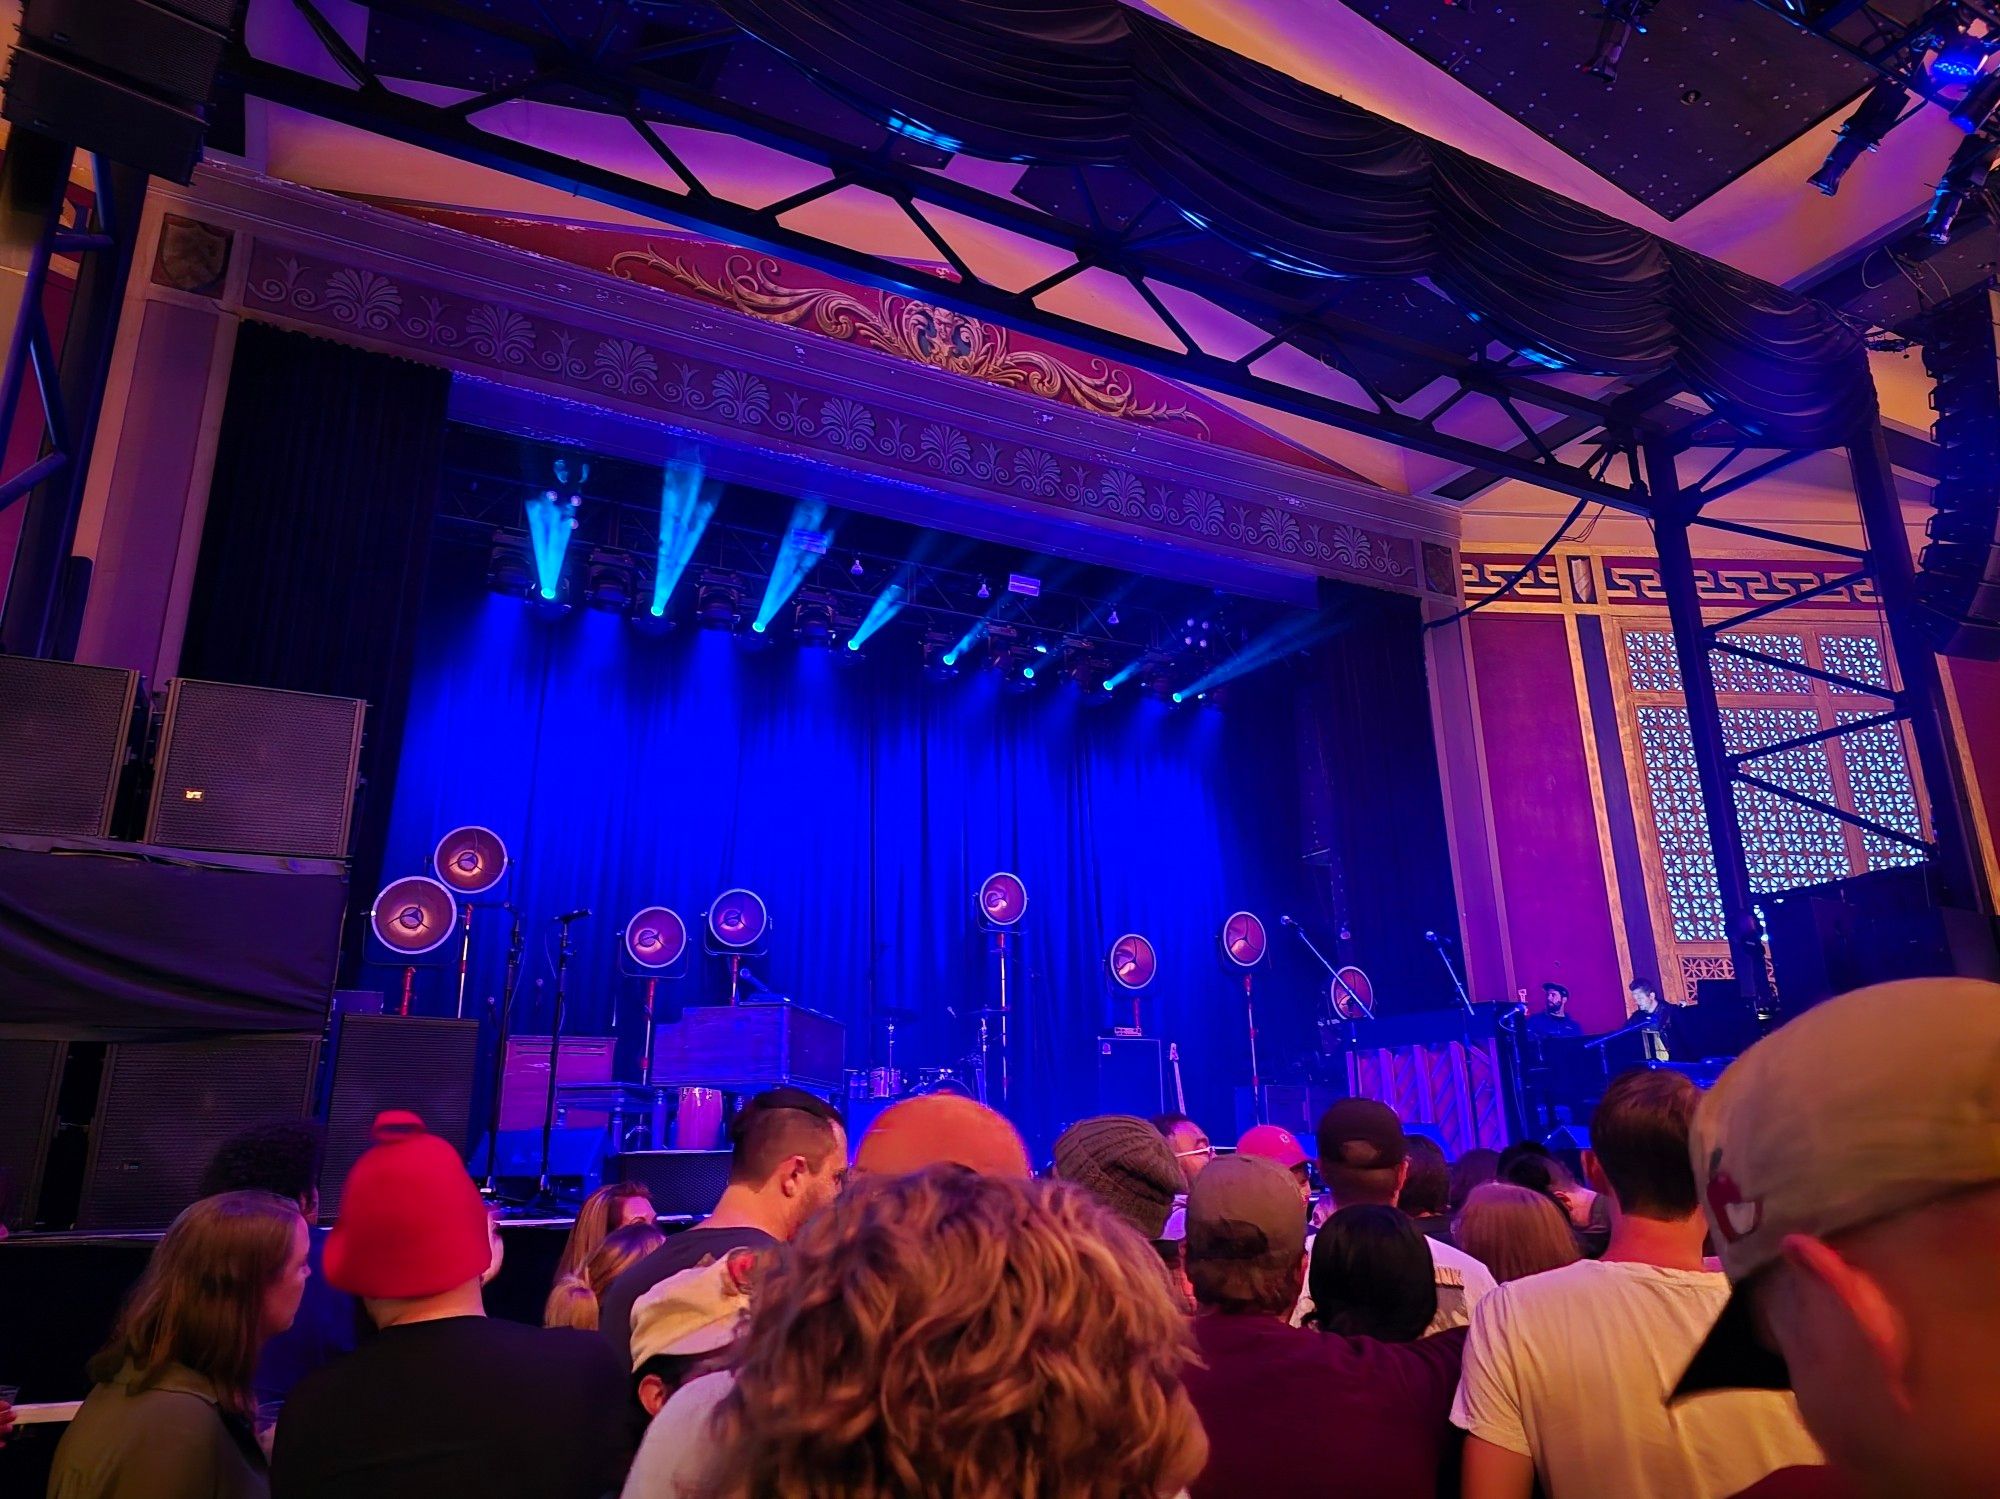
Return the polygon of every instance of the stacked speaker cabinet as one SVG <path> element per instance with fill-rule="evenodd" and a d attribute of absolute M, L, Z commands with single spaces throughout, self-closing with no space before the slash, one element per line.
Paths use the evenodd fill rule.
<path fill-rule="evenodd" d="M 130 757 L 141 683 L 137 672 L 17 656 L 0 656 L 0 832 L 67 838 L 103 838 L 112 833 L 122 777 Z"/>
<path fill-rule="evenodd" d="M 373 1121 L 379 1112 L 391 1109 L 412 1111 L 422 1117 L 427 1127 L 464 1156 L 467 1147 L 480 1028 L 478 1020 L 347 1013 L 337 1021 L 327 1121 L 327 1144 L 320 1185 L 323 1216 L 337 1215 L 343 1184 L 356 1159 L 370 1146 Z"/>
<path fill-rule="evenodd" d="M 119 1042 L 108 1047 L 76 1227 L 91 1230 L 158 1230 L 196 1198 L 199 1181 L 215 1148 L 237 1131 L 272 1118 L 304 1118 L 309 1110 L 319 1047 L 318 1033 L 287 1033 L 181 1041 Z"/>
<path fill-rule="evenodd" d="M 240 14 L 242 0 L 26 0 L 21 13 L 20 40 L 6 81 L 5 118 L 47 137 L 76 145 L 153 174 L 186 184 L 201 158 L 210 101 L 221 61 Z"/>
<path fill-rule="evenodd" d="M 1916 589 L 1935 648 L 1947 655 L 2000 660 L 2000 293 L 1982 286 L 1925 313 L 1919 334 L 1926 371 L 1933 379 L 1934 438 L 1940 464 Z"/>
<path fill-rule="evenodd" d="M 0 1039 L 0 1224 L 12 1231 L 35 1227 L 41 1186 L 55 1124 L 57 1099 L 66 1052 L 65 1042 L 29 1039 Z"/>
<path fill-rule="evenodd" d="M 333 859 L 347 857 L 366 704 L 360 700 L 177 678 L 170 683 L 153 770 L 145 841 L 182 849 Z"/>

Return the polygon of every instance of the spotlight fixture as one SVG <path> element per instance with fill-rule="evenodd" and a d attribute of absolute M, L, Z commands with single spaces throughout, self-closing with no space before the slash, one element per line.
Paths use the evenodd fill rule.
<path fill-rule="evenodd" d="M 1983 40 L 1973 38 L 1961 31 L 1942 41 L 1925 66 L 1932 80 L 1941 90 L 1967 86 L 1977 79 L 1985 63 L 1988 50 Z"/>
<path fill-rule="evenodd" d="M 977 599 L 984 601 L 991 599 L 991 591 L 986 579 L 982 576 L 979 580 L 975 595 Z"/>
<path fill-rule="evenodd" d="M 794 633 L 799 645 L 812 648 L 826 648 L 831 645 L 835 620 L 833 602 L 830 595 L 820 590 L 800 590 L 794 608 Z"/>
<path fill-rule="evenodd" d="M 850 576 L 858 579 L 865 575 L 865 568 L 862 560 L 858 554 L 853 559 L 849 570 Z"/>
<path fill-rule="evenodd" d="M 1107 967 L 1113 981 L 1127 991 L 1138 991 L 1150 984 L 1157 975 L 1157 958 L 1154 948 L 1148 939 L 1136 933 L 1128 933 L 1118 938 L 1112 945 L 1107 958 Z"/>
<path fill-rule="evenodd" d="M 455 894 L 438 880 L 425 876 L 411 876 L 391 882 L 377 896 L 369 914 L 370 927 L 378 942 L 401 958 L 416 957 L 434 950 L 449 938 L 456 924 L 458 912 Z"/>
<path fill-rule="evenodd" d="M 1024 883 L 1018 875 L 1000 870 L 990 875 L 982 883 L 977 894 L 977 908 L 981 924 L 991 930 L 1015 927 L 1024 917 L 1028 901 Z"/>
<path fill-rule="evenodd" d="M 632 608 L 638 593 L 637 568 L 632 558 L 627 554 L 600 548 L 592 551 L 587 564 L 584 600 L 587 606 L 619 614 L 627 613 Z"/>
<path fill-rule="evenodd" d="M 451 830 L 440 839 L 435 849 L 432 862 L 438 878 L 445 886 L 461 895 L 476 895 L 491 889 L 505 877 L 509 862 L 505 844 L 497 834 L 484 826 L 468 825 Z"/>
<path fill-rule="evenodd" d="M 740 623 L 742 616 L 742 591 L 735 577 L 728 573 L 704 572 L 700 578 L 696 600 L 696 619 L 704 629 L 734 630 Z"/>
<path fill-rule="evenodd" d="M 1248 911 L 1237 911 L 1226 919 L 1221 932 L 1221 948 L 1226 961 L 1238 968 L 1249 969 L 1261 962 L 1269 949 L 1266 928 L 1256 915 Z"/>
<path fill-rule="evenodd" d="M 923 670 L 927 678 L 936 681 L 950 680 L 959 674 L 958 658 L 948 639 L 933 637 L 923 643 L 922 652 Z"/>
<path fill-rule="evenodd" d="M 493 591 L 519 598 L 536 593 L 536 574 L 528 541 L 517 533 L 498 531 L 494 536 L 489 563 L 488 584 Z"/>
<path fill-rule="evenodd" d="M 748 889 L 736 888 L 724 892 L 713 900 L 707 916 L 707 930 L 717 947 L 726 952 L 745 953 L 754 950 L 767 934 L 769 923 L 768 911 L 760 897 Z"/>
<path fill-rule="evenodd" d="M 1949 243 L 1954 225 L 1967 197 L 1983 192 L 1996 155 L 2000 155 L 2000 141 L 1983 132 L 1967 136 L 1954 152 L 1938 182 L 1925 221 L 1926 236 L 1933 244 Z"/>
<path fill-rule="evenodd" d="M 1371 981 L 1364 971 L 1349 964 L 1338 969 L 1331 977 L 1328 992 L 1329 1004 L 1336 1016 L 1343 1020 L 1374 1019 L 1375 999 Z"/>
<path fill-rule="evenodd" d="M 641 969 L 656 971 L 671 967 L 686 952 L 688 936 L 685 924 L 676 912 L 664 906 L 653 906 L 639 910 L 628 923 L 623 938 L 626 953 L 632 963 Z"/>
<path fill-rule="evenodd" d="M 1950 118 L 1964 133 L 1971 134 L 1979 130 L 1991 119 L 2000 103 L 2000 68 L 1975 82 L 1960 102 L 1951 109 Z"/>
<path fill-rule="evenodd" d="M 1118 610 L 1114 607 L 1109 612 L 1107 618 L 1107 624 L 1113 627 L 1120 625 L 1120 616 Z"/>
<path fill-rule="evenodd" d="M 1808 180 L 1813 187 L 1830 196 L 1836 193 L 1844 176 L 1861 154 L 1876 151 L 1882 139 L 1898 121 L 1909 98 L 1908 90 L 1894 78 L 1885 77 L 1877 82 L 1839 129 L 1835 142 L 1822 165 Z"/>
<path fill-rule="evenodd" d="M 1624 53 L 1633 35 L 1647 33 L 1646 20 L 1656 0 L 1603 0 L 1596 49 L 1584 66 L 1584 71 L 1608 85 L 1615 84 Z"/>

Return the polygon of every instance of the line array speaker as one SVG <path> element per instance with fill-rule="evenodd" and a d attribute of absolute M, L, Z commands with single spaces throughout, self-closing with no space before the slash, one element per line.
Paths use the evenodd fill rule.
<path fill-rule="evenodd" d="M 170 683 L 154 768 L 145 841 L 186 849 L 339 859 L 347 856 L 366 704 L 362 700 L 177 678 Z"/>
<path fill-rule="evenodd" d="M 317 1032 L 291 1032 L 185 1041 L 118 1043 L 108 1047 L 76 1227 L 88 1230 L 156 1230 L 164 1227 L 195 1198 L 201 1175 L 216 1147 L 232 1134 L 259 1121 L 276 1117 L 302 1118 L 308 1113 L 319 1049 Z"/>
<path fill-rule="evenodd" d="M 337 1020 L 327 1123 L 326 1151 L 320 1183 L 322 1214 L 329 1219 L 337 1214 L 342 1186 L 355 1161 L 369 1146 L 375 1115 L 386 1109 L 412 1110 L 423 1118 L 429 1131 L 448 1141 L 463 1157 L 467 1146 L 479 1036 L 478 1020 L 346 1013 Z"/>
<path fill-rule="evenodd" d="M 2000 293 L 1982 288 L 1955 298 L 1924 315 L 1919 333 L 1925 368 L 1932 379 L 1933 436 L 1939 456 L 1939 478 L 1932 494 L 1933 511 L 1926 523 L 1927 544 L 1922 550 L 1917 588 L 1934 646 L 1945 655 L 2000 660 L 2000 333 Z"/>
<path fill-rule="evenodd" d="M 647 1187 L 656 1210 L 662 1216 L 704 1217 L 713 1211 L 728 1182 L 732 1152 L 725 1150 L 660 1150 L 624 1153 L 611 1157 L 603 1179 L 608 1182 L 634 1182 Z"/>
<path fill-rule="evenodd" d="M 4 117 L 52 139 L 68 142 L 145 171 L 185 183 L 200 160 L 218 69 L 240 9 L 240 0 L 27 0 L 22 12 L 20 41 L 6 83 Z"/>

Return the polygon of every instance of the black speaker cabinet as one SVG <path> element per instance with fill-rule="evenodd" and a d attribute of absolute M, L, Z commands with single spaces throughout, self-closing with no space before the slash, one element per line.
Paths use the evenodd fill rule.
<path fill-rule="evenodd" d="M 605 1182 L 634 1182 L 647 1187 L 658 1214 L 669 1217 L 704 1217 L 713 1211 L 728 1182 L 732 1152 L 725 1150 L 661 1150 L 623 1153 L 609 1158 L 604 1175 Z"/>
<path fill-rule="evenodd" d="M 1166 1042 L 1157 1038 L 1102 1035 L 1097 1038 L 1097 1103 L 1099 1112 L 1151 1117 L 1169 1110 L 1172 1096 Z"/>
<path fill-rule="evenodd" d="M 195 1198 L 201 1175 L 216 1147 L 236 1131 L 269 1118 L 304 1118 L 309 1110 L 320 1042 L 317 1032 L 291 1032 L 182 1041 L 115 1043 L 107 1051 L 76 1227 L 88 1230 L 155 1230 L 163 1228 Z"/>
<path fill-rule="evenodd" d="M 111 834 L 122 772 L 128 759 L 140 680 L 137 672 L 16 656 L 0 656 L 0 831 L 55 837 L 102 838 Z"/>
<path fill-rule="evenodd" d="M 66 1050 L 65 1042 L 29 1039 L 0 1039 L 0 1224 L 13 1231 L 35 1226 L 42 1177 L 47 1162 Z"/>
<path fill-rule="evenodd" d="M 347 1013 L 337 1020 L 327 1119 L 327 1144 L 320 1185 L 322 1213 L 328 1220 L 337 1214 L 342 1186 L 355 1161 L 370 1146 L 373 1121 L 380 1110 L 410 1110 L 422 1117 L 429 1130 L 466 1154 L 479 1042 L 479 1021 L 467 1019 Z"/>
<path fill-rule="evenodd" d="M 360 700 L 175 678 L 170 681 L 154 769 L 145 841 L 177 848 L 334 859 L 347 857 L 366 704 Z"/>

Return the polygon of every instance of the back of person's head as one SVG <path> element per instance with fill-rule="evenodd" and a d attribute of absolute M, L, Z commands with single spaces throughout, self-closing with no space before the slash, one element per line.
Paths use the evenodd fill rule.
<path fill-rule="evenodd" d="M 633 1182 L 618 1182 L 600 1187 L 589 1195 L 580 1206 L 557 1264 L 557 1280 L 577 1276 L 608 1235 L 625 1225 L 628 1215 L 636 1221 L 653 1222 L 654 1216 L 649 1187 Z M 628 1204 L 640 1205 L 636 1210 L 628 1208 Z"/>
<path fill-rule="evenodd" d="M 1474 1188 L 1495 1179 L 1500 1152 L 1487 1147 L 1476 1147 L 1463 1153 L 1452 1163 L 1450 1174 L 1449 1207 L 1454 1213 L 1465 1204 Z"/>
<path fill-rule="evenodd" d="M 1377 1100 L 1356 1097 L 1339 1100 L 1322 1115 L 1317 1131 L 1319 1172 L 1337 1205 L 1395 1205 L 1404 1182 L 1408 1160 L 1406 1140 L 1400 1120 L 1392 1109 Z"/>
<path fill-rule="evenodd" d="M 825 1101 L 799 1088 L 779 1087 L 753 1096 L 730 1124 L 731 1156 L 730 1185 L 761 1189 L 769 1185 L 785 1163 L 797 1156 L 817 1171 L 840 1145 L 840 1115 Z"/>
<path fill-rule="evenodd" d="M 1230 1156 L 1217 1159 L 1190 1185 L 1186 1216 L 1185 1269 L 1198 1307 L 1228 1314 L 1287 1315 L 1296 1304 L 1303 1278 L 1305 1218 L 1291 1173 L 1271 1160 L 1256 1157 Z"/>
<path fill-rule="evenodd" d="M 1123 1115 L 1105 1115 L 1079 1121 L 1058 1138 L 1053 1149 L 1055 1176 L 1083 1188 L 1133 1226 L 1148 1240 L 1160 1241 L 1176 1200 L 1186 1189 L 1186 1177 L 1167 1142 L 1144 1119 Z"/>
<path fill-rule="evenodd" d="M 1523 1186 L 1495 1181 L 1475 1188 L 1454 1221 L 1454 1244 L 1485 1264 L 1497 1281 L 1504 1282 L 1570 1265 L 1581 1257 L 1574 1234 L 1562 1209 L 1550 1197 Z"/>
<path fill-rule="evenodd" d="M 1199 1128 L 1195 1121 L 1185 1113 L 1175 1112 L 1168 1112 L 1153 1116 L 1148 1122 L 1162 1137 L 1170 1140 L 1175 1130 L 1181 1127 Z"/>
<path fill-rule="evenodd" d="M 1439 1216 L 1448 1210 L 1452 1175 L 1443 1149 L 1436 1141 L 1425 1135 L 1412 1134 L 1405 1136 L 1409 1170 L 1397 1202 L 1405 1213 L 1413 1217 Z"/>
<path fill-rule="evenodd" d="M 113 1380 L 129 1365 L 137 1388 L 146 1389 L 176 1364 L 212 1382 L 222 1406 L 238 1415 L 250 1415 L 252 1378 L 263 1343 L 280 1328 L 268 1324 L 271 1295 L 295 1253 L 303 1256 L 304 1219 L 295 1201 L 268 1191 L 233 1191 L 202 1198 L 183 1211 L 168 1228 L 126 1300 L 109 1342 L 91 1362 L 90 1376 L 98 1382 Z"/>
<path fill-rule="evenodd" d="M 375 1121 L 374 1143 L 356 1162 L 343 1185 L 340 1214 L 327 1240 L 323 1262 L 328 1284 L 368 1300 L 387 1302 L 421 1301 L 476 1285 L 498 1264 L 493 1220 L 454 1147 L 427 1131 L 418 1116 L 387 1110 Z"/>
<path fill-rule="evenodd" d="M 1014 1180 L 943 1164 L 900 1176 L 866 1174 L 826 1212 L 811 1220 L 763 1278 L 736 1365 L 737 1381 L 717 1412 L 728 1495 L 816 1494 L 868 1499 L 932 1493 L 962 1499 L 1016 1499 L 1022 1495 L 1159 1496 L 1183 1491 L 1206 1464 L 1206 1439 L 1180 1382 L 1193 1348 L 1189 1328 L 1141 1237 L 1084 1192 L 1063 1183 Z"/>
<path fill-rule="evenodd" d="M 869 1125 L 856 1146 L 855 1166 L 858 1171 L 890 1175 L 902 1174 L 936 1164 L 953 1163 L 979 1173 L 1025 1179 L 1033 1175 L 1027 1151 L 1016 1128 L 998 1112 L 966 1096 L 942 1093 L 912 1097 L 889 1106 Z"/>
<path fill-rule="evenodd" d="M 1402 1342 L 1419 1338 L 1436 1315 L 1437 1301 L 1434 1261 L 1423 1237 L 1400 1210 L 1380 1203 L 1341 1208 L 1321 1227 L 1313 1245 L 1309 1273 L 1314 1325 L 1324 1332 Z"/>
<path fill-rule="evenodd" d="M 297 1201 L 310 1219 L 318 1210 L 318 1184 L 324 1156 L 324 1131 L 310 1119 L 275 1118 L 256 1123 L 228 1137 L 215 1150 L 203 1173 L 197 1195 L 207 1197 L 229 1192 L 258 1190 Z"/>
<path fill-rule="evenodd" d="M 652 1223 L 633 1223 L 611 1231 L 578 1271 L 559 1275 L 545 1305 L 544 1326 L 595 1330 L 599 1327 L 601 1298 L 618 1275 L 665 1242 L 665 1234 Z"/>
<path fill-rule="evenodd" d="M 1691 1217 L 1698 1209 L 1696 1183 L 1689 1152 L 1689 1135 L 1700 1095 L 1692 1081 L 1679 1072 L 1636 1068 L 1612 1080 L 1592 1117 L 1590 1155 L 1624 1215 L 1675 1222 Z"/>
<path fill-rule="evenodd" d="M 632 1309 L 630 1342 L 635 1395 L 648 1416 L 655 1415 L 682 1384 L 727 1360 L 747 1321 L 750 1293 L 770 1256 L 741 1248 L 718 1259 L 671 1274 L 637 1298 Z"/>

